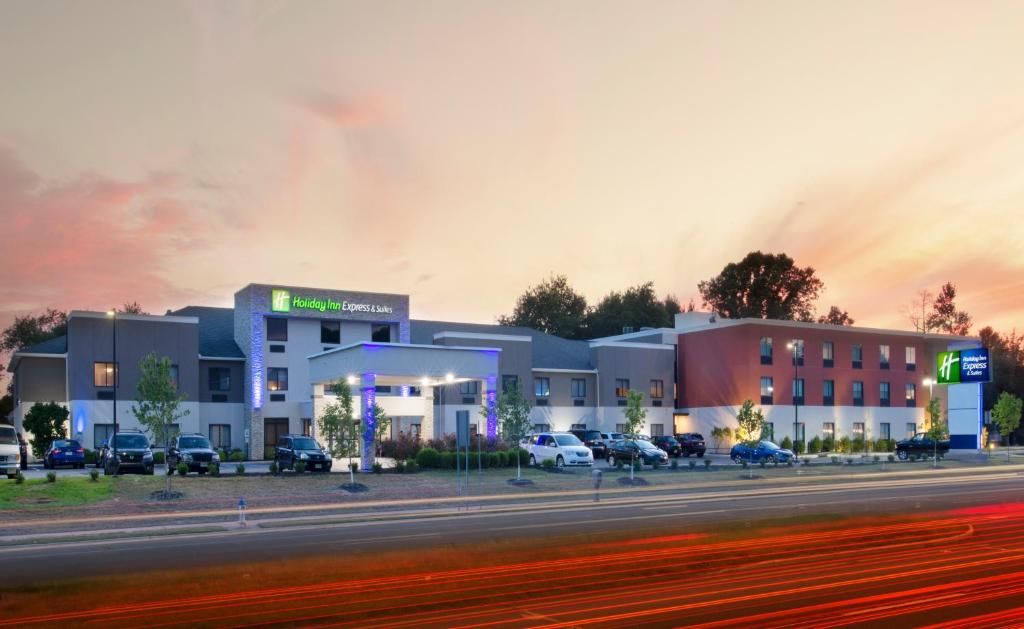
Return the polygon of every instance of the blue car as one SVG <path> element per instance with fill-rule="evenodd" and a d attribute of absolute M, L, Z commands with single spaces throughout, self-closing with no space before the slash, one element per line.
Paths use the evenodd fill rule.
<path fill-rule="evenodd" d="M 58 466 L 71 466 L 75 468 L 84 468 L 85 462 L 85 457 L 84 450 L 78 442 L 73 440 L 54 440 L 47 450 L 43 460 L 44 468 L 53 469 Z"/>
<path fill-rule="evenodd" d="M 763 461 L 768 464 L 789 463 L 795 456 L 794 452 L 788 449 L 784 449 L 771 441 L 763 440 L 753 444 L 737 444 L 731 449 L 730 458 L 737 463 L 745 461 L 752 463 L 759 463 Z"/>

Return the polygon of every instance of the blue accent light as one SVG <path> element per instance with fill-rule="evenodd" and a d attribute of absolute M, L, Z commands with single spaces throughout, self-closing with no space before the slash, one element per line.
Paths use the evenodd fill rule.
<path fill-rule="evenodd" d="M 400 396 L 403 397 L 409 397 L 410 395 L 410 389 L 411 389 L 410 385 L 401 385 L 400 388 Z"/>
<path fill-rule="evenodd" d="M 373 411 L 374 410 L 376 393 L 375 384 L 375 376 L 372 374 L 363 374 L 361 386 L 361 400 L 364 425 L 363 438 L 363 461 L 364 469 L 369 469 L 369 461 L 372 457 L 374 453 L 374 441 L 376 424 Z"/>
<path fill-rule="evenodd" d="M 76 417 L 74 425 L 76 434 L 84 434 L 86 423 L 85 414 L 84 410 L 80 410 L 76 413 Z"/>
<path fill-rule="evenodd" d="M 263 324 L 264 314 L 260 312 L 253 312 L 251 318 L 251 338 L 250 361 L 252 393 L 252 406 L 254 410 L 261 409 L 263 400 L 264 365 L 263 346 Z"/>
<path fill-rule="evenodd" d="M 487 391 L 486 395 L 487 415 L 487 438 L 492 439 L 497 438 L 497 427 L 496 400 L 496 388 L 497 376 L 489 376 L 487 379 Z"/>

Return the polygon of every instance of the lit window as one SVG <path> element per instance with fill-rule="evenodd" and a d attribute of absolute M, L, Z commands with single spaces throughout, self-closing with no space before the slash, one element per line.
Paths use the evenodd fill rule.
<path fill-rule="evenodd" d="M 571 393 L 572 397 L 577 398 L 582 398 L 586 396 L 586 379 L 578 379 L 574 378 L 571 382 Z"/>
<path fill-rule="evenodd" d="M 621 398 L 626 398 L 630 387 L 628 379 L 616 379 L 615 390 L 616 397 Z"/>
<path fill-rule="evenodd" d="M 113 387 L 116 379 L 116 367 L 115 363 L 109 362 L 96 362 L 94 365 L 94 387 Z"/>
<path fill-rule="evenodd" d="M 546 397 L 550 396 L 550 380 L 546 377 L 534 377 L 535 389 L 535 396 L 540 397 Z"/>
<path fill-rule="evenodd" d="M 653 398 L 662 398 L 664 393 L 663 380 L 651 380 L 650 395 Z"/>
<path fill-rule="evenodd" d="M 287 368 L 267 368 L 267 387 L 269 391 L 288 391 L 288 372 Z"/>

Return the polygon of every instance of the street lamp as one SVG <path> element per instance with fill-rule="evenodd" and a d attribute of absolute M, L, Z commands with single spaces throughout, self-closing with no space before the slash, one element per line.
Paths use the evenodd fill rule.
<path fill-rule="evenodd" d="M 793 442 L 794 452 L 797 448 L 796 444 L 799 438 L 799 426 L 798 411 L 799 407 L 796 396 L 796 385 L 799 380 L 798 375 L 798 362 L 797 358 L 798 344 L 797 340 L 792 340 L 787 343 L 787 349 L 791 349 L 792 361 L 794 368 L 793 393 L 794 419 L 794 435 Z M 804 392 L 801 386 L 801 399 L 803 396 Z M 795 458 L 800 457 L 795 452 Z"/>
<path fill-rule="evenodd" d="M 116 350 L 117 348 L 116 340 L 117 328 L 117 313 L 116 309 L 111 309 L 105 314 L 112 319 L 113 386 L 113 398 L 112 402 L 113 406 L 113 444 L 112 448 L 114 465 L 113 469 L 117 469 L 116 465 L 118 460 L 117 443 L 118 424 L 117 419 L 117 392 L 119 376 Z M 108 459 L 106 472 L 112 467 Z"/>
<path fill-rule="evenodd" d="M 933 394 L 932 386 L 936 383 L 932 378 L 925 378 L 922 383 L 929 388 L 929 403 Z"/>

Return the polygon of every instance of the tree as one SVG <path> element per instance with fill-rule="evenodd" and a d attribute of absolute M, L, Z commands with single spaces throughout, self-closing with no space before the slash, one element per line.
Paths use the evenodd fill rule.
<path fill-rule="evenodd" d="M 847 311 L 843 310 L 838 307 L 833 305 L 827 314 L 819 317 L 817 322 L 820 324 L 827 324 L 845 326 L 852 326 L 855 322 L 849 315 Z"/>
<path fill-rule="evenodd" d="M 991 413 L 992 421 L 998 428 L 1001 436 L 1006 436 L 1006 443 L 1005 443 L 1008 461 L 1010 455 L 1009 444 L 1009 436 L 1020 425 L 1022 410 L 1022 399 L 1014 395 L 1004 391 L 1000 396 Z"/>
<path fill-rule="evenodd" d="M 631 287 L 622 293 L 613 291 L 607 295 L 592 309 L 586 314 L 586 335 L 591 338 L 622 334 L 627 327 L 636 331 L 646 327 L 654 328 L 671 327 L 674 323 L 674 315 L 680 311 L 678 301 L 672 296 L 668 296 L 663 300 L 659 300 L 654 290 L 653 281 Z"/>
<path fill-rule="evenodd" d="M 922 289 L 916 293 L 914 300 L 912 300 L 906 309 L 907 316 L 916 331 L 925 334 L 929 333 L 932 329 L 929 321 L 928 310 L 934 299 L 934 295 L 926 289 Z"/>
<path fill-rule="evenodd" d="M 53 309 L 48 309 L 41 314 L 37 315 L 27 315 L 15 318 L 14 322 L 0 333 L 0 355 L 7 355 L 37 344 L 67 334 L 67 316 L 65 312 Z M 8 382 L 8 393 L 12 393 L 12 382 Z"/>
<path fill-rule="evenodd" d="M 956 289 L 952 283 L 948 282 L 943 285 L 932 306 L 932 311 L 928 318 L 928 326 L 933 329 L 950 334 L 965 336 L 969 333 L 972 323 L 971 317 L 967 312 L 958 310 L 955 303 Z"/>
<path fill-rule="evenodd" d="M 30 441 L 33 454 L 37 459 L 42 459 L 51 442 L 56 439 L 67 438 L 66 425 L 69 415 L 69 410 L 53 401 L 46 403 L 35 403 L 26 414 L 23 420 L 23 428 L 33 436 Z"/>
<path fill-rule="evenodd" d="M 135 314 L 140 315 L 145 314 L 149 314 L 143 310 L 140 304 L 136 300 L 131 302 L 125 302 L 122 308 L 121 312 L 128 314 Z"/>
<path fill-rule="evenodd" d="M 812 267 L 797 267 L 792 259 L 784 254 L 773 254 L 756 251 L 748 254 L 741 261 L 727 264 L 719 275 L 699 283 L 698 288 L 705 306 L 726 317 L 733 318 L 758 318 L 811 321 L 815 302 L 824 286 Z"/>
<path fill-rule="evenodd" d="M 186 399 L 177 389 L 172 375 L 171 362 L 167 357 L 159 358 L 152 351 L 140 360 L 140 379 L 137 386 L 136 401 L 131 410 L 140 424 L 156 442 L 164 444 L 164 458 L 166 462 L 170 442 L 174 435 L 175 426 L 181 418 L 190 414 L 189 409 L 179 409 L 180 403 Z M 165 488 L 165 495 L 170 495 L 172 471 L 168 465 Z"/>
<path fill-rule="evenodd" d="M 642 393 L 633 389 L 629 389 L 627 393 L 626 405 L 623 411 L 626 422 L 622 431 L 629 439 L 634 441 L 638 439 L 640 432 L 643 428 L 646 421 L 647 410 L 643 406 L 643 397 Z M 631 449 L 631 457 L 630 478 L 633 480 L 635 464 L 634 459 L 636 451 Z"/>
<path fill-rule="evenodd" d="M 716 426 L 712 428 L 711 433 L 712 438 L 715 444 L 715 448 L 716 452 L 720 450 L 721 445 L 724 441 L 727 444 L 732 435 L 731 429 L 727 426 L 723 427 Z"/>
<path fill-rule="evenodd" d="M 926 432 L 926 437 L 932 440 L 934 448 L 933 455 L 933 467 L 937 467 L 937 463 L 938 459 L 937 454 L 938 442 L 949 437 L 946 423 L 942 417 L 941 404 L 939 398 L 932 397 L 926 407 L 926 413 L 928 417 L 928 426 Z"/>
<path fill-rule="evenodd" d="M 738 440 L 745 442 L 754 441 L 760 437 L 764 428 L 764 415 L 760 409 L 755 409 L 752 401 L 747 398 L 742 404 L 736 416 L 738 427 L 736 431 L 736 436 Z"/>
<path fill-rule="evenodd" d="M 531 407 L 529 402 L 523 394 L 517 382 L 514 386 L 508 386 L 496 399 L 496 413 L 499 424 L 501 435 L 511 451 L 515 452 L 517 467 L 517 480 L 521 479 L 521 469 L 519 451 L 520 443 L 531 431 L 530 417 Z M 488 409 L 485 403 L 480 409 L 480 413 L 486 423 L 488 413 Z"/>
<path fill-rule="evenodd" d="M 554 335 L 574 339 L 582 338 L 587 305 L 585 298 L 570 286 L 565 275 L 553 276 L 535 286 L 529 287 L 518 299 L 512 315 L 499 317 L 498 322 L 502 325 L 530 327 Z"/>
<path fill-rule="evenodd" d="M 983 384 L 984 406 L 989 409 L 993 408 L 1000 394 L 1005 391 L 1024 398 L 1024 336 L 1017 335 L 1015 329 L 1003 336 L 988 326 L 978 332 L 982 346 L 988 348 L 991 356 L 991 382 Z"/>
<path fill-rule="evenodd" d="M 375 432 L 374 438 L 375 438 L 376 447 L 379 448 L 381 443 L 385 436 L 390 430 L 392 420 L 387 415 L 382 407 L 378 404 L 374 404 L 373 409 L 373 413 Z"/>
<path fill-rule="evenodd" d="M 351 468 L 351 459 L 358 449 L 359 431 L 359 422 L 354 419 L 354 402 L 350 387 L 345 380 L 340 380 L 330 386 L 337 397 L 336 401 L 325 404 L 320 415 L 317 419 L 319 432 L 328 443 L 328 449 L 333 459 L 349 458 L 350 483 L 354 484 L 354 472 Z"/>

